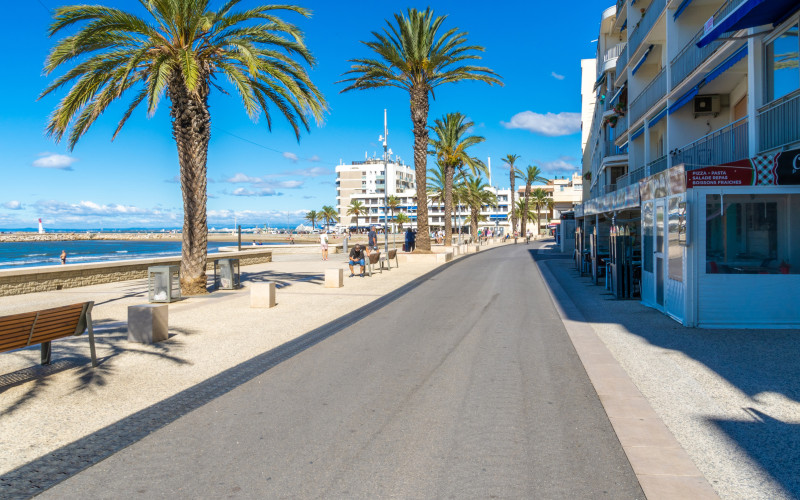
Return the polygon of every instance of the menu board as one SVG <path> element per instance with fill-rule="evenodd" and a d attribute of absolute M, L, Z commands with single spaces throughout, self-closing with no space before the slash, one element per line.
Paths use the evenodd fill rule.
<path fill-rule="evenodd" d="M 693 170 L 687 172 L 687 188 L 706 186 L 744 186 L 753 184 L 753 169 L 748 167 L 726 166 L 716 166 Z"/>

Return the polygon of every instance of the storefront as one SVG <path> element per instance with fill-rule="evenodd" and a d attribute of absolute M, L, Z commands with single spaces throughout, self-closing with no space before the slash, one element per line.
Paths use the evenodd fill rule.
<path fill-rule="evenodd" d="M 800 309 L 789 302 L 800 293 L 800 149 L 777 154 L 765 155 L 730 164 L 685 172 L 683 164 L 640 181 L 642 236 L 642 302 L 667 314 L 685 325 L 712 328 L 735 327 L 800 328 Z"/>

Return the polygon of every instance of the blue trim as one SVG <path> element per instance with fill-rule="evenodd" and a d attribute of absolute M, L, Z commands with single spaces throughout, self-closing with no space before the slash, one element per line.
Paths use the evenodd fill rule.
<path fill-rule="evenodd" d="M 640 136 L 641 136 L 644 131 L 644 127 L 641 127 L 638 131 L 634 132 L 630 137 L 629 142 L 634 140 Z"/>
<path fill-rule="evenodd" d="M 666 107 L 661 111 L 648 122 L 648 128 L 652 128 L 654 126 L 663 118 L 667 115 L 668 108 Z"/>
<path fill-rule="evenodd" d="M 654 45 L 650 45 L 642 57 L 637 63 L 632 70 L 632 75 L 636 75 L 635 74 L 644 63 L 652 49 L 653 49 Z"/>
<path fill-rule="evenodd" d="M 623 24 L 621 28 L 620 27 L 620 32 L 624 31 L 626 29 L 627 25 L 627 17 Z"/>
<path fill-rule="evenodd" d="M 789 13 L 797 10 L 797 0 L 745 0 L 732 12 L 717 23 L 715 19 L 715 25 L 710 32 L 706 34 L 697 42 L 697 46 L 701 48 L 716 40 L 724 33 L 769 24 L 774 24 L 786 18 Z"/>
<path fill-rule="evenodd" d="M 683 0 L 683 1 L 678 7 L 675 12 L 673 16 L 673 20 L 677 20 L 678 16 L 679 17 L 692 1 L 693 0 Z"/>
<path fill-rule="evenodd" d="M 682 96 L 669 107 L 669 115 L 675 112 L 691 101 L 697 95 L 699 91 L 700 85 L 698 84 Z"/>
<path fill-rule="evenodd" d="M 748 52 L 748 46 L 745 45 L 715 68 L 705 77 L 700 86 L 704 86 L 722 74 L 746 56 Z"/>

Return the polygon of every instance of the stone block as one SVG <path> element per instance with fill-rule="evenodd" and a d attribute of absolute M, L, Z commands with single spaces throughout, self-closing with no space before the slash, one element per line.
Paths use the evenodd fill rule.
<path fill-rule="evenodd" d="M 270 308 L 276 305 L 276 282 L 266 282 L 264 283 L 250 283 L 250 308 Z"/>
<path fill-rule="evenodd" d="M 476 245 L 475 244 L 473 252 L 478 253 L 480 250 L 480 245 Z"/>
<path fill-rule="evenodd" d="M 168 304 L 145 304 L 143 305 L 128 306 L 128 340 L 132 342 L 145 343 L 152 343 L 162 341 L 168 339 Z"/>
<path fill-rule="evenodd" d="M 342 268 L 330 268 L 325 270 L 325 288 L 336 288 L 343 287 L 344 279 L 344 272 Z"/>

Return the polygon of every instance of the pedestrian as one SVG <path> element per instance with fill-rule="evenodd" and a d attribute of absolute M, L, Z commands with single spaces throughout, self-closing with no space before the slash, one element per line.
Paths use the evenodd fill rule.
<path fill-rule="evenodd" d="M 406 230 L 405 234 L 404 245 L 404 251 L 408 252 L 412 252 L 411 251 L 413 236 L 412 230 L 410 227 Z"/>
<path fill-rule="evenodd" d="M 416 246 L 415 247 L 416 239 L 416 231 L 415 229 L 412 233 L 411 238 L 411 244 L 410 251 L 412 252 L 415 250 Z"/>
<path fill-rule="evenodd" d="M 65 250 L 62 250 L 60 257 L 62 266 L 63 265 L 65 265 L 67 256 Z"/>
<path fill-rule="evenodd" d="M 368 234 L 367 255 L 372 251 L 378 251 L 377 242 L 377 234 L 374 226 L 370 226 Z"/>
<path fill-rule="evenodd" d="M 359 264 L 360 266 L 360 277 L 364 277 L 365 263 L 365 257 L 364 250 L 362 249 L 360 244 L 356 244 L 351 250 L 349 256 L 349 266 L 351 273 L 348 277 L 352 277 L 355 275 L 354 270 L 354 265 Z"/>
<path fill-rule="evenodd" d="M 328 258 L 328 236 L 326 232 L 322 232 L 321 234 L 320 232 L 320 240 L 322 255 L 322 260 L 327 262 Z"/>

